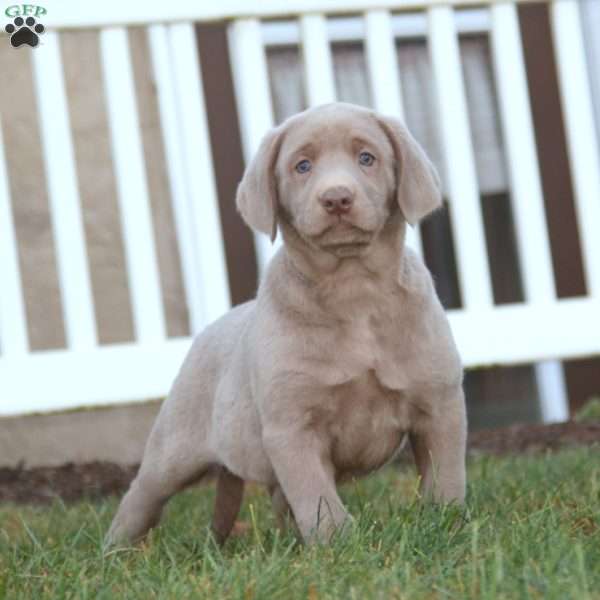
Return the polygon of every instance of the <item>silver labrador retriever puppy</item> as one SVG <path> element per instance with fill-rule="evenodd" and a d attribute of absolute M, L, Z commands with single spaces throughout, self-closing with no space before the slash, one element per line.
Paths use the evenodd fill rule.
<path fill-rule="evenodd" d="M 424 153 L 401 122 L 352 105 L 334 103 L 297 114 L 267 134 L 238 188 L 237 206 L 248 225 L 273 237 L 279 227 L 285 243 L 271 262 L 254 300 L 238 306 L 210 326 L 196 339 L 150 434 L 140 471 L 123 500 L 107 536 L 109 543 L 134 542 L 158 521 L 162 507 L 172 495 L 216 466 L 219 470 L 213 530 L 222 543 L 230 532 L 241 504 L 244 481 L 259 482 L 269 487 L 278 517 L 292 516 L 304 540 L 326 540 L 351 519 L 337 493 L 336 483 L 345 478 L 365 474 L 387 463 L 409 433 L 424 495 L 440 501 L 462 501 L 465 493 L 465 451 L 466 423 L 461 364 L 444 311 L 436 295 L 429 272 L 419 258 L 404 245 L 406 223 L 414 224 L 441 205 L 438 177 Z"/>

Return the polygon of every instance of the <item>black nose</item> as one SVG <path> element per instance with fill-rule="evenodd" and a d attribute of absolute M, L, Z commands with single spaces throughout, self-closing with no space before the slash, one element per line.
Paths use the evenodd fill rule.
<path fill-rule="evenodd" d="M 328 214 L 332 214 L 339 215 L 348 213 L 352 207 L 354 196 L 353 192 L 347 186 L 337 186 L 327 189 L 319 198 L 319 202 L 324 208 Z"/>

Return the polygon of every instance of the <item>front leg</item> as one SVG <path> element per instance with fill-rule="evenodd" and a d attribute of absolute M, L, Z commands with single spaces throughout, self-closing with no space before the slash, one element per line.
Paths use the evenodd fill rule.
<path fill-rule="evenodd" d="M 326 451 L 325 445 L 315 432 L 308 430 L 291 430 L 267 428 L 263 435 L 264 446 L 284 494 L 291 508 L 299 530 L 305 542 L 322 541 L 327 542 L 336 530 L 340 529 L 351 519 L 337 493 L 334 475 L 334 469 Z"/>
<path fill-rule="evenodd" d="M 440 398 L 439 413 L 420 421 L 418 425 L 410 435 L 411 444 L 418 472 L 421 478 L 421 492 L 424 497 L 431 497 L 437 502 L 464 501 L 466 489 L 466 473 L 465 462 L 467 425 L 463 390 L 460 388 Z"/>
<path fill-rule="evenodd" d="M 297 536 L 299 533 L 290 505 L 285 497 L 282 489 L 279 484 L 270 487 L 270 493 L 273 511 L 274 511 L 276 520 L 277 527 L 282 535 L 289 529 L 292 529 Z"/>

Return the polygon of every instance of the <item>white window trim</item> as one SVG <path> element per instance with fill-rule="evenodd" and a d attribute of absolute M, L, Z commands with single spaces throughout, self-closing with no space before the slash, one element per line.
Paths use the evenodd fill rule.
<path fill-rule="evenodd" d="M 299 22 L 295 20 L 267 21 L 262 23 L 262 35 L 263 43 L 267 46 L 290 46 L 299 45 L 301 40 Z M 364 19 L 358 15 L 350 17 L 336 17 L 327 19 L 327 29 L 330 42 L 359 42 L 365 39 Z M 395 38 L 399 39 L 422 38 L 426 37 L 428 29 L 427 14 L 423 12 L 397 14 L 392 16 L 392 26 Z M 490 18 L 488 9 L 469 9 L 455 12 L 456 27 L 459 34 L 469 34 L 488 33 L 490 29 Z"/>

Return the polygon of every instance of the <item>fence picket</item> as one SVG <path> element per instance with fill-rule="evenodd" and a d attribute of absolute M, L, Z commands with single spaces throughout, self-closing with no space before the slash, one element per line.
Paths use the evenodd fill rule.
<path fill-rule="evenodd" d="M 393 115 L 404 121 L 404 112 L 398 63 L 396 55 L 395 41 L 392 26 L 392 18 L 389 12 L 384 10 L 371 10 L 365 13 L 365 20 L 366 54 L 369 76 L 375 109 L 385 114 Z"/>
<path fill-rule="evenodd" d="M 590 86 L 586 68 L 586 59 L 578 4 L 577 0 L 553 0 L 550 5 L 550 15 L 556 53 L 559 87 L 566 128 L 567 146 L 575 192 L 575 203 L 582 248 L 584 269 L 588 292 L 596 298 L 600 298 L 600 237 L 597 232 L 600 221 L 600 152 L 598 141 L 595 136 L 595 126 Z"/>
<path fill-rule="evenodd" d="M 185 173 L 183 154 L 180 142 L 183 115 L 180 115 L 177 107 L 176 92 L 172 66 L 172 62 L 166 26 L 161 24 L 149 26 L 147 31 L 154 76 L 156 81 L 162 137 L 164 146 L 177 238 L 191 331 L 198 332 L 205 321 L 204 301 L 198 273 L 193 237 L 194 233 L 189 214 L 189 192 Z"/>
<path fill-rule="evenodd" d="M 230 308 L 230 296 L 222 231 L 206 112 L 196 41 L 193 25 L 189 23 L 169 25 L 168 34 L 172 61 L 171 65 L 175 81 L 175 97 L 178 103 L 178 112 L 181 117 L 180 130 L 184 162 L 184 174 L 187 180 L 188 200 L 188 213 L 191 217 L 192 237 L 204 299 L 205 325 L 219 317 Z"/>
<path fill-rule="evenodd" d="M 100 33 L 101 55 L 113 158 L 124 241 L 126 262 L 132 305 L 135 330 L 138 341 L 142 343 L 158 343 L 165 339 L 166 331 L 149 199 L 134 87 L 133 76 L 128 44 L 127 32 L 123 27 L 102 29 Z"/>
<path fill-rule="evenodd" d="M 550 247 L 534 135 L 518 19 L 515 6 L 510 4 L 497 4 L 491 8 L 492 20 L 492 30 L 491 41 L 501 117 L 511 183 L 512 208 L 515 220 L 517 244 L 521 261 L 526 300 L 533 302 L 551 302 L 555 296 L 555 290 Z"/>
<path fill-rule="evenodd" d="M 48 32 L 44 40 L 43 52 L 32 52 L 32 61 L 42 144 L 42 150 L 47 181 L 51 220 L 57 256 L 57 264 L 67 345 L 71 349 L 83 349 L 92 347 L 97 344 L 97 336 L 88 260 L 83 225 L 69 119 L 69 113 L 65 89 L 58 33 Z"/>
<path fill-rule="evenodd" d="M 26 320 L 20 273 L 16 238 L 10 200 L 10 189 L 4 153 L 4 146 L 1 122 L 0 123 L 0 360 L 12 356 L 25 354 L 28 349 L 28 342 Z"/>
<path fill-rule="evenodd" d="M 429 46 L 433 69 L 440 121 L 442 142 L 448 182 L 450 211 L 453 235 L 457 256 L 458 273 L 463 305 L 467 311 L 489 309 L 492 305 L 491 285 L 471 136 L 469 124 L 457 35 L 455 30 L 453 10 L 448 6 L 439 5 L 429 9 Z"/>
<path fill-rule="evenodd" d="M 372 10 L 365 13 L 366 55 L 368 70 L 373 98 L 374 108 L 383 114 L 394 116 L 404 122 L 405 118 L 401 90 L 401 85 L 391 16 L 389 12 L 384 10 Z M 412 226 L 406 225 L 406 243 L 419 254 L 422 255 L 422 249 L 418 225 Z"/>
<path fill-rule="evenodd" d="M 336 97 L 335 84 L 330 46 L 328 36 L 326 18 L 321 14 L 308 14 L 301 16 L 300 20 L 304 69 L 304 78 L 306 89 L 306 95 L 310 107 L 335 101 Z"/>
<path fill-rule="evenodd" d="M 261 23 L 255 19 L 238 19 L 229 27 L 228 34 L 232 71 L 242 139 L 242 149 L 247 165 L 256 152 L 265 133 L 274 126 L 274 120 L 267 65 L 261 30 Z M 271 243 L 267 236 L 255 233 L 254 238 L 260 275 L 264 273 L 268 263 L 278 246 Z"/>

